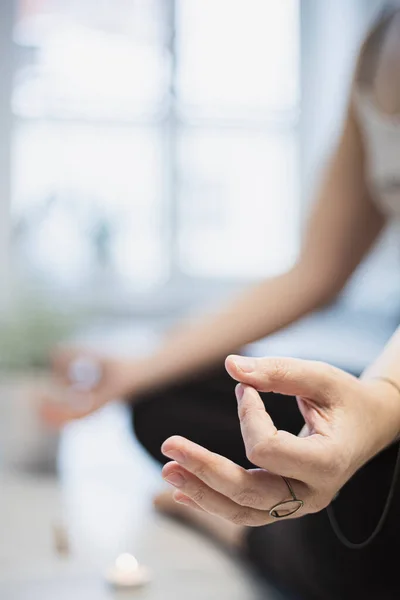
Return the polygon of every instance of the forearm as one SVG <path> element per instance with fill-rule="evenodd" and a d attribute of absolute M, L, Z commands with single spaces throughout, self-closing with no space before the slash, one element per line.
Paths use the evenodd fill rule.
<path fill-rule="evenodd" d="M 368 367 L 363 375 L 363 379 L 368 380 L 378 378 L 385 379 L 392 382 L 400 391 L 400 326 L 385 347 L 383 351 L 370 367 Z"/>
<path fill-rule="evenodd" d="M 326 299 L 320 282 L 316 276 L 309 276 L 307 270 L 297 267 L 289 272 L 266 281 L 247 291 L 219 312 L 196 319 L 188 320 L 176 331 L 170 334 L 155 354 L 142 361 L 143 378 L 136 384 L 141 389 L 156 386 L 181 378 L 193 372 L 212 366 L 225 358 L 229 353 L 236 352 L 245 345 L 268 335 L 288 325 L 316 308 Z"/>
<path fill-rule="evenodd" d="M 388 445 L 387 444 L 399 439 L 400 433 L 400 326 L 377 359 L 373 363 L 362 375 L 362 379 L 374 393 L 378 402 L 376 412 L 374 423 L 374 431 L 378 440 L 376 453 Z M 384 433 L 380 435 L 379 432 Z"/>

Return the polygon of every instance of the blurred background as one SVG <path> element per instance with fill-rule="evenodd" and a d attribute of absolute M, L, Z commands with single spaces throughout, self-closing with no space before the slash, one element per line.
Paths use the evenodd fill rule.
<path fill-rule="evenodd" d="M 109 310 L 132 310 L 139 296 L 164 296 L 157 304 L 179 299 L 179 290 L 187 286 L 258 278 L 285 269 L 295 256 L 299 237 L 299 208 L 300 10 L 298 1 L 244 3 L 223 1 L 215 3 L 135 0 L 69 2 L 24 0 L 8 8 L 15 11 L 8 51 L 2 55 L 15 58 L 9 80 L 9 105 L 7 119 L 11 119 L 9 184 L 11 189 L 10 214 L 10 245 L 19 279 L 54 294 Z M 249 244 L 238 248 L 237 237 L 245 232 Z"/>
<path fill-rule="evenodd" d="M 147 534 L 139 544 L 139 506 L 146 505 L 158 476 L 131 440 L 122 406 L 109 407 L 101 414 L 66 429 L 60 437 L 43 430 L 32 414 L 28 390 L 45 376 L 47 353 L 53 344 L 71 337 L 129 352 L 142 352 L 171 321 L 218 300 L 244 285 L 286 270 L 297 257 L 305 217 L 322 167 L 339 129 L 359 42 L 384 2 L 373 0 L 1 0 L 0 9 L 0 360 L 1 371 L 0 446 L 4 477 L 0 518 L 5 528 L 0 545 L 0 597 L 10 600 L 56 597 L 48 573 L 57 567 L 70 582 L 51 549 L 52 520 L 62 513 L 74 542 L 74 557 L 98 557 L 97 566 L 122 549 L 138 544 L 146 558 L 154 558 Z M 273 340 L 277 352 L 307 355 L 322 343 L 332 348 L 331 362 L 343 360 L 339 328 L 346 332 L 346 365 L 370 359 L 387 335 L 398 310 L 397 255 L 389 231 L 335 306 L 302 327 Z M 200 596 L 226 598 L 251 598 L 247 579 L 238 584 L 227 559 L 201 546 L 196 568 L 186 564 L 179 594 L 172 573 L 192 548 L 193 534 L 148 521 L 154 535 L 164 535 L 166 547 L 176 542 L 177 557 L 160 558 L 157 566 L 175 598 L 184 598 L 187 578 L 210 576 L 214 591 Z M 74 576 L 93 598 L 108 598 L 102 588 L 90 587 L 97 576 L 78 569 L 74 561 Z M 156 585 L 146 598 L 167 598 Z M 363 338 L 366 321 L 376 338 Z M 35 593 L 31 577 L 42 582 Z M 141 494 L 137 489 L 138 468 L 141 476 Z M 228 579 L 236 585 L 225 590 Z"/>

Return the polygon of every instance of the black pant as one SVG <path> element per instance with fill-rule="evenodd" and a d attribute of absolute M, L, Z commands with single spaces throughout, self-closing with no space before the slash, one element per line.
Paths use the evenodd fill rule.
<path fill-rule="evenodd" d="M 400 575 L 396 572 L 400 561 L 400 485 L 398 484 L 390 513 L 385 528 L 372 544 L 361 550 L 349 550 L 338 541 L 329 524 L 326 511 L 294 520 L 281 521 L 267 527 L 249 529 L 247 543 L 250 560 L 269 581 L 305 600 L 344 600 L 348 599 L 393 600 L 400 598 Z M 221 369 L 217 371 L 199 374 L 179 383 L 161 389 L 135 401 L 133 412 L 133 424 L 137 439 L 160 464 L 168 461 L 160 452 L 161 444 L 171 435 L 181 435 L 211 450 L 227 457 L 245 468 L 252 466 L 246 457 L 239 426 L 233 380 Z M 334 506 L 341 527 L 351 541 L 361 541 L 368 537 L 376 525 L 385 502 L 391 480 L 397 448 L 397 444 L 384 451 L 356 474 L 342 490 Z M 297 434 L 304 424 L 294 398 L 272 394 L 261 394 L 265 405 L 278 428 Z"/>

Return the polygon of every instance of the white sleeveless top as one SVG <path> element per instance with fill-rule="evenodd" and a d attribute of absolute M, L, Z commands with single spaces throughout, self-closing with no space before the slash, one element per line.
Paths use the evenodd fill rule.
<path fill-rule="evenodd" d="M 337 308 L 315 314 L 278 333 L 247 347 L 246 353 L 253 356 L 279 355 L 284 356 L 295 356 L 306 359 L 319 359 L 356 373 L 360 372 L 375 359 L 394 330 L 399 310 L 400 292 L 399 262 L 400 196 L 400 117 L 392 117 L 384 114 L 375 106 L 371 97 L 367 92 L 358 91 L 355 98 L 356 107 L 366 149 L 367 161 L 367 176 L 373 198 L 383 213 L 387 215 L 392 227 L 387 230 L 379 245 L 358 271 L 353 290 L 351 284 L 347 290 L 347 309 L 343 310 L 343 304 Z"/>
<path fill-rule="evenodd" d="M 355 97 L 356 107 L 366 147 L 367 169 L 367 176 L 374 200 L 391 221 L 400 222 L 400 115 L 392 116 L 384 113 L 376 106 L 370 93 L 366 90 L 357 92 Z"/>

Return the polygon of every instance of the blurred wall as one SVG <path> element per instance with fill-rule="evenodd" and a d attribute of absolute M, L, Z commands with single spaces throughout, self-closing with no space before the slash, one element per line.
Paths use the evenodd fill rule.
<path fill-rule="evenodd" d="M 0 4 L 0 98 L 0 309 L 5 304 L 7 296 L 8 266 L 9 233 L 10 175 L 11 165 L 10 154 L 10 146 L 12 119 L 9 92 L 11 88 L 13 66 L 12 45 L 11 41 L 14 5 L 13 0 L 3 0 Z"/>

